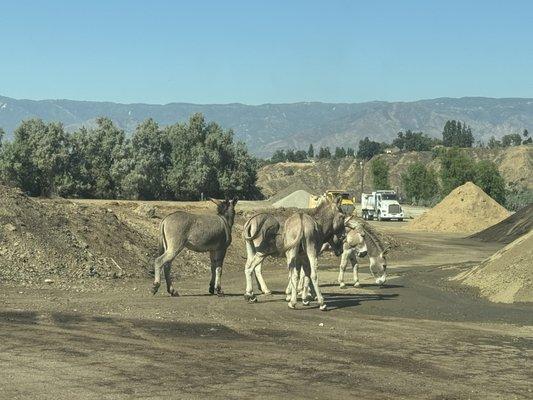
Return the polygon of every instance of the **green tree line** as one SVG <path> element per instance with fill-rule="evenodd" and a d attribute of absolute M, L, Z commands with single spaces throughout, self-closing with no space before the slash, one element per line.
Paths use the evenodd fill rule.
<path fill-rule="evenodd" d="M 232 130 L 224 130 L 215 122 L 207 123 L 202 114 L 193 114 L 187 123 L 178 123 L 162 128 L 151 118 L 138 125 L 130 138 L 108 118 L 99 118 L 93 128 L 82 128 L 72 133 L 66 132 L 60 123 L 46 123 L 38 119 L 24 121 L 14 132 L 13 140 L 0 142 L 0 181 L 20 188 L 31 195 L 42 196 L 57 195 L 67 197 L 92 198 L 121 198 L 151 200 L 172 199 L 183 200 L 198 199 L 201 194 L 213 197 L 236 196 L 252 199 L 262 197 L 256 185 L 257 175 L 257 160 L 251 156 L 243 143 L 235 142 Z"/>

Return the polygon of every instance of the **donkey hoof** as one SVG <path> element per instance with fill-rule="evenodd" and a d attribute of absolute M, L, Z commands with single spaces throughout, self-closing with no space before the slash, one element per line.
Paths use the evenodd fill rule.
<path fill-rule="evenodd" d="M 356 287 L 356 288 L 361 286 L 358 280 L 357 282 L 355 282 L 353 286 Z"/>
<path fill-rule="evenodd" d="M 170 292 L 171 297 L 179 297 L 179 294 L 177 290 L 173 289 Z"/>
<path fill-rule="evenodd" d="M 209 292 L 212 296 L 213 295 L 215 294 L 215 290 L 214 286 L 209 286 Z"/>
<path fill-rule="evenodd" d="M 342 289 L 346 289 L 346 284 L 343 282 L 341 282 L 339 286 L 341 290 Z"/>
<path fill-rule="evenodd" d="M 308 306 L 310 305 L 310 301 L 308 300 L 303 300 L 302 303 L 304 306 Z"/>
<path fill-rule="evenodd" d="M 322 311 L 327 311 L 327 305 L 325 304 L 321 304 L 323 305 L 320 305 L 319 309 Z"/>
<path fill-rule="evenodd" d="M 267 296 L 268 296 L 272 295 L 272 291 L 268 290 L 267 290 L 262 293 Z"/>
<path fill-rule="evenodd" d="M 224 293 L 222 289 L 220 288 L 216 288 L 216 295 L 219 297 L 224 297 Z"/>
<path fill-rule="evenodd" d="M 250 303 L 254 303 L 257 302 L 257 298 L 253 293 L 251 294 L 245 293 L 244 295 L 244 299 Z"/>
<path fill-rule="evenodd" d="M 295 304 L 291 302 L 290 303 L 289 301 L 288 306 L 290 309 L 294 309 L 296 308 L 296 304 Z"/>
<path fill-rule="evenodd" d="M 286 302 L 290 302 L 292 296 L 291 295 L 287 295 L 285 299 Z"/>

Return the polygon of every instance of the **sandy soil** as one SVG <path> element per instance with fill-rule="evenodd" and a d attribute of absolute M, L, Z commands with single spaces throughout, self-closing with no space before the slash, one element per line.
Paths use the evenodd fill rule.
<path fill-rule="evenodd" d="M 82 293 L 53 287 L 37 288 L 3 285 L 0 292 L 0 398 L 19 399 L 148 399 L 245 398 L 346 399 L 358 397 L 364 399 L 526 399 L 532 397 L 533 307 L 532 303 L 510 305 L 496 304 L 480 299 L 474 291 L 449 281 L 449 277 L 494 253 L 503 245 L 463 239 L 457 234 L 436 234 L 405 231 L 405 223 L 375 223 L 375 227 L 418 245 L 413 252 L 401 252 L 389 262 L 390 280 L 382 289 L 373 285 L 365 267 L 361 267 L 363 287 L 340 290 L 336 284 L 337 260 L 330 256 L 323 259 L 320 275 L 321 285 L 331 311 L 321 312 L 314 306 L 289 310 L 284 300 L 285 269 L 281 260 L 270 262 L 264 274 L 274 292 L 272 296 L 260 296 L 257 304 L 248 304 L 243 300 L 244 278 L 240 269 L 228 268 L 222 279 L 226 297 L 207 296 L 208 275 L 206 271 L 180 279 L 177 285 L 182 297 L 172 298 L 162 291 L 156 297 L 149 294 L 150 278 L 116 280 L 112 286 Z M 244 261 L 234 259 L 229 265 Z"/>

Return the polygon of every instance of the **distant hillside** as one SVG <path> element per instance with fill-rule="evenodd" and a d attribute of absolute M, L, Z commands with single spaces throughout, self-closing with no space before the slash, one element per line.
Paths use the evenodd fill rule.
<path fill-rule="evenodd" d="M 287 191 L 289 186 L 291 192 L 300 188 L 319 194 L 328 189 L 347 189 L 360 195 L 361 167 L 352 157 L 340 160 L 326 160 L 313 163 L 281 163 L 264 166 L 258 173 L 258 183 L 264 195 L 268 197 Z M 506 183 L 533 190 L 533 146 L 519 146 L 502 149 L 473 148 L 465 150 L 474 160 L 487 159 L 496 163 Z M 390 181 L 393 189 L 401 189 L 401 174 L 414 162 L 421 161 L 438 171 L 440 164 L 438 159 L 432 159 L 432 152 L 411 152 L 395 154 L 383 154 L 375 157 L 384 159 L 390 167 Z M 368 164 L 364 170 L 364 191 L 373 191 L 372 180 Z"/>
<path fill-rule="evenodd" d="M 119 126 L 131 133 L 138 123 L 150 117 L 164 125 L 186 120 L 192 113 L 203 112 L 207 118 L 235 131 L 237 138 L 246 142 L 253 153 L 262 156 L 269 156 L 277 148 L 307 148 L 310 142 L 317 146 L 356 146 L 361 138 L 367 136 L 380 141 L 389 141 L 402 129 L 420 130 L 430 135 L 440 136 L 445 122 L 450 119 L 461 120 L 472 126 L 476 139 L 488 140 L 491 135 L 498 137 L 510 133 L 521 133 L 524 128 L 533 132 L 533 99 L 445 98 L 412 102 L 373 102 L 349 104 L 311 103 L 248 105 L 239 104 L 211 105 L 201 105 L 178 103 L 159 105 L 61 100 L 19 100 L 0 96 L 0 126 L 10 133 L 25 119 L 37 117 L 47 121 L 61 121 L 70 131 L 83 125 L 90 127 L 98 116 L 108 116 Z"/>

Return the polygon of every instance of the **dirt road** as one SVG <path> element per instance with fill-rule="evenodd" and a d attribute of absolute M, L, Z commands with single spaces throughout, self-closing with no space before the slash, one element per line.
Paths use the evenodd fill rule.
<path fill-rule="evenodd" d="M 223 278 L 226 296 L 222 298 L 206 295 L 208 276 L 181 279 L 177 285 L 182 297 L 172 298 L 163 293 L 149 295 L 150 280 L 119 281 L 111 290 L 79 293 L 51 288 L 1 287 L 0 299 L 0 399 L 92 399 L 173 398 L 180 399 L 213 398 L 382 399 L 386 398 L 455 399 L 523 399 L 532 398 L 533 309 L 532 305 L 500 305 L 481 300 L 474 293 L 449 282 L 446 277 L 493 252 L 499 245 L 481 243 L 448 235 L 430 235 L 404 232 L 399 224 L 382 226 L 409 240 L 417 239 L 421 244 L 415 253 L 403 256 L 390 265 L 391 278 L 384 288 L 375 287 L 363 266 L 363 288 L 339 289 L 336 285 L 336 260 L 330 257 L 321 264 L 321 284 L 331 311 L 321 312 L 314 306 L 289 311 L 284 300 L 285 271 L 281 261 L 265 270 L 265 278 L 276 292 L 271 296 L 260 296 L 257 304 L 246 304 L 242 298 L 243 278 L 241 271 L 226 273 Z"/>

